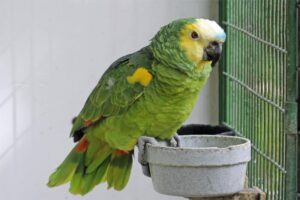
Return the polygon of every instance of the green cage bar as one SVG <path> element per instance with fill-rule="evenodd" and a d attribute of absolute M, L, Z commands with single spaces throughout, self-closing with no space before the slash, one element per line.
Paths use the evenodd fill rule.
<path fill-rule="evenodd" d="M 238 135 L 249 138 L 252 143 L 252 160 L 248 166 L 249 185 L 258 187 L 267 193 L 267 200 L 297 200 L 297 179 L 298 147 L 297 114 L 298 107 L 297 100 L 297 19 L 297 0 L 219 0 L 220 12 L 220 22 L 227 34 L 227 38 L 224 48 L 222 60 L 220 64 L 220 106 L 220 123 L 235 129 Z"/>

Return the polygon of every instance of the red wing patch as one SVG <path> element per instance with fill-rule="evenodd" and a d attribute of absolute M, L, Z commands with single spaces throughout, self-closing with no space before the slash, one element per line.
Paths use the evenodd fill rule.
<path fill-rule="evenodd" d="M 93 124 L 93 121 L 91 120 L 85 120 L 84 123 L 85 126 L 89 126 Z"/>
<path fill-rule="evenodd" d="M 76 152 L 78 153 L 82 153 L 86 151 L 89 144 L 89 142 L 86 138 L 82 138 L 78 144 L 77 145 L 75 149 Z"/>
<path fill-rule="evenodd" d="M 94 123 L 99 121 L 105 117 L 101 116 L 100 117 L 94 120 L 94 121 L 90 119 L 86 120 L 84 120 L 84 126 L 87 127 L 93 124 Z"/>
<path fill-rule="evenodd" d="M 129 151 L 117 150 L 116 149 L 114 153 L 116 153 L 114 154 L 118 156 L 127 155 L 130 153 Z"/>

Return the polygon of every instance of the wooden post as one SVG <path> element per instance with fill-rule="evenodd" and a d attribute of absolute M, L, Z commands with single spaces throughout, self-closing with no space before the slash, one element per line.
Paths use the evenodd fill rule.
<path fill-rule="evenodd" d="M 231 196 L 221 197 L 214 197 L 196 198 L 190 198 L 190 200 L 266 200 L 266 194 L 263 192 L 258 188 L 254 187 L 255 188 L 249 188 L 245 189 L 238 193 Z"/>

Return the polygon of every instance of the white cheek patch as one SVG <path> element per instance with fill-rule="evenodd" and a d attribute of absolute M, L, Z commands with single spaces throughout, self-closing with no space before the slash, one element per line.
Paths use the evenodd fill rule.
<path fill-rule="evenodd" d="M 197 23 L 200 31 L 201 37 L 205 40 L 211 41 L 215 41 L 224 42 L 226 38 L 226 35 L 223 29 L 214 21 L 206 19 L 197 19 Z"/>

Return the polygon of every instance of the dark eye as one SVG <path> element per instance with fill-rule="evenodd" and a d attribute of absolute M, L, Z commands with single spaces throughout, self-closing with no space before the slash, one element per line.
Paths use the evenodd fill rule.
<path fill-rule="evenodd" d="M 198 33 L 196 31 L 192 31 L 191 34 L 191 38 L 194 39 L 198 39 L 199 37 Z"/>

